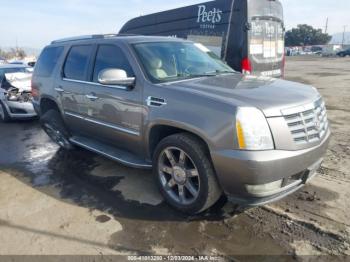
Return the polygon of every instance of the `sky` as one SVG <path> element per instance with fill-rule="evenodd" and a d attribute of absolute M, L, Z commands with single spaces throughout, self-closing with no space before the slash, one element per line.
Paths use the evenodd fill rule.
<path fill-rule="evenodd" d="M 102 33 L 117 33 L 125 22 L 134 17 L 178 7 L 205 2 L 205 0 L 174 0 L 170 1 L 158 0 L 45 0 L 0 0 L 0 11 L 1 15 L 0 24 L 0 47 L 9 47 L 16 46 L 16 42 L 22 47 L 42 48 L 53 40 L 65 37 L 71 36 Z M 324 29 L 327 16 L 329 19 L 328 33 L 332 34 L 342 32 L 344 25 L 348 25 L 348 31 L 350 31 L 350 0 L 339 0 L 335 1 L 325 0 L 281 0 L 284 6 L 285 20 L 287 29 L 294 27 L 298 24 L 309 24 L 315 27 Z"/>

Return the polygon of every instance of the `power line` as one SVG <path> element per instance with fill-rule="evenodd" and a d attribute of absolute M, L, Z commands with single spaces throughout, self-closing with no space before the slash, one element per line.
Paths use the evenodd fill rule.
<path fill-rule="evenodd" d="M 344 47 L 345 41 L 345 37 L 347 25 L 344 25 L 344 28 L 342 40 L 342 47 Z"/>

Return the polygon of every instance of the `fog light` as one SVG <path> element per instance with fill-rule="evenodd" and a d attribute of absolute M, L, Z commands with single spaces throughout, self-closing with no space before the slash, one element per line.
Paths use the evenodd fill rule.
<path fill-rule="evenodd" d="M 246 188 L 247 192 L 255 196 L 259 197 L 263 197 L 267 196 L 272 195 L 276 192 L 280 190 L 282 186 L 283 180 L 279 180 L 271 183 L 259 185 L 246 185 Z"/>

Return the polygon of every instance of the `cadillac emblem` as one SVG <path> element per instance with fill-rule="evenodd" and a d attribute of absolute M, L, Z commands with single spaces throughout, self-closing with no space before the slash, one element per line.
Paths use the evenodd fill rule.
<path fill-rule="evenodd" d="M 321 123 L 319 119 L 315 119 L 314 124 L 316 130 L 319 131 L 320 131 L 321 125 Z"/>

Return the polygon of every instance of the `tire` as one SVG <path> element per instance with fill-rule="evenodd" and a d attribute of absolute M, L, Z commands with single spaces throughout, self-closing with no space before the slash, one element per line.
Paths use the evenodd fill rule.
<path fill-rule="evenodd" d="M 70 150 L 74 149 L 74 146 L 69 142 L 70 135 L 66 128 L 62 118 L 59 112 L 56 110 L 52 109 L 48 111 L 40 118 L 40 122 L 43 129 L 52 140 L 62 148 L 66 150 Z"/>
<path fill-rule="evenodd" d="M 4 122 L 5 123 L 10 121 L 11 119 L 11 118 L 8 113 L 5 106 L 4 105 L 2 101 L 0 101 L 0 121 Z"/>
<path fill-rule="evenodd" d="M 170 136 L 164 139 L 158 144 L 153 157 L 153 171 L 156 182 L 163 196 L 169 205 L 180 211 L 191 215 L 200 213 L 208 209 L 218 201 L 222 194 L 222 190 L 219 185 L 216 176 L 213 166 L 205 146 L 199 139 L 192 135 L 183 133 Z"/>

